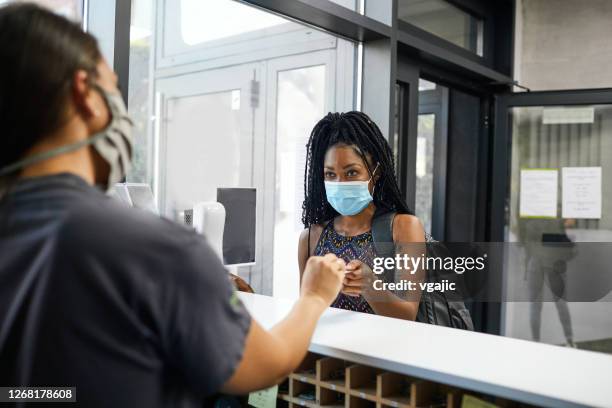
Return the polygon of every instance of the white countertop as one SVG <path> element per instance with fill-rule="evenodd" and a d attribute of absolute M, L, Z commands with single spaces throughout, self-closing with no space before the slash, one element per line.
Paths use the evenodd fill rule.
<path fill-rule="evenodd" d="M 319 322 L 309 349 L 313 352 L 379 368 L 527 403 L 552 407 L 581 406 L 612 407 L 612 356 L 604 354 L 548 345 L 527 341 L 440 327 L 379 316 L 329 308 Z M 265 328 L 270 328 L 284 317 L 291 308 L 293 302 L 266 296 L 240 293 L 240 297 L 254 318 Z"/>

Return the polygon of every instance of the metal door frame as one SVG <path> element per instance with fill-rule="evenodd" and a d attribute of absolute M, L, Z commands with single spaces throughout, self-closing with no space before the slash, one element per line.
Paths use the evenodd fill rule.
<path fill-rule="evenodd" d="M 436 89 L 423 91 L 419 92 L 419 101 L 418 114 L 433 114 L 435 117 L 434 138 L 433 177 L 433 189 L 431 223 L 431 231 L 426 231 L 438 240 L 443 241 L 445 236 L 446 195 L 447 165 L 448 149 L 447 151 L 448 135 L 449 109 L 449 89 L 436 83 Z"/>

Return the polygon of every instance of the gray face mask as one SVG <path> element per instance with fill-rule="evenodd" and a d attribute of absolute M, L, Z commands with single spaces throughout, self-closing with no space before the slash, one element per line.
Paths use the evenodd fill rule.
<path fill-rule="evenodd" d="M 97 90 L 103 95 L 112 117 L 111 121 L 107 127 L 101 131 L 82 141 L 38 154 L 19 161 L 0 169 L 0 177 L 5 176 L 30 165 L 68 152 L 74 151 L 90 144 L 95 150 L 108 164 L 110 169 L 107 181 L 101 187 L 106 191 L 110 190 L 115 184 L 123 180 L 130 169 L 133 147 L 133 123 L 127 113 L 126 107 L 120 94 L 107 92 L 101 88 L 96 86 Z"/>

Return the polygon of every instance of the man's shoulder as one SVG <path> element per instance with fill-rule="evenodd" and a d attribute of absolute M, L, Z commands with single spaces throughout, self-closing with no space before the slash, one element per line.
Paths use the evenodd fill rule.
<path fill-rule="evenodd" d="M 127 207 L 114 199 L 105 197 L 97 200 L 83 200 L 70 206 L 63 221 L 61 232 L 61 237 L 69 241 L 71 246 L 82 247 L 96 247 L 100 246 L 118 249 L 136 248 L 144 245 L 165 244 L 165 246 L 183 246 L 187 243 L 198 239 L 197 234 L 192 229 L 145 211 Z"/>

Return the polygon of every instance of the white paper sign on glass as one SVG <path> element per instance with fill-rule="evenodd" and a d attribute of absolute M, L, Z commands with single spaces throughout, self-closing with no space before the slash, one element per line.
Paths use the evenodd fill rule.
<path fill-rule="evenodd" d="M 562 169 L 562 218 L 587 219 L 600 219 L 602 214 L 602 167 L 566 167 Z"/>
<path fill-rule="evenodd" d="M 522 169 L 520 175 L 520 207 L 519 212 L 521 218 L 557 218 L 558 185 L 558 173 L 557 169 Z"/>

